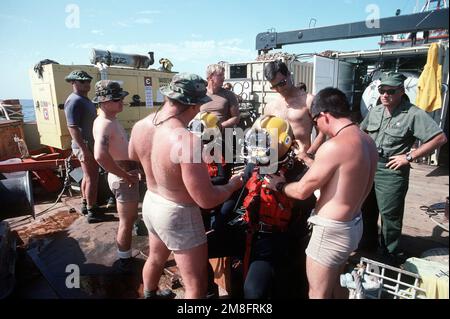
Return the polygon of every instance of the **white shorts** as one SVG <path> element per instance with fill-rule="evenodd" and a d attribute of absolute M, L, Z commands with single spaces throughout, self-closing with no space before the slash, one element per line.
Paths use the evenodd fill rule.
<path fill-rule="evenodd" d="M 149 232 L 158 237 L 166 245 L 169 250 L 174 251 L 187 250 L 201 245 L 207 242 L 203 221 L 201 215 L 200 208 L 196 206 L 180 205 L 148 190 L 147 191 L 143 203 L 142 210 L 142 214 L 144 222 Z"/>
<path fill-rule="evenodd" d="M 362 216 L 360 214 L 351 221 L 347 222 L 336 221 L 319 216 L 312 213 L 311 217 L 308 219 L 308 223 L 313 225 L 312 235 L 306 250 L 306 255 L 323 265 L 331 268 L 339 266 L 345 263 L 352 252 L 356 250 L 362 236 L 363 228 Z"/>

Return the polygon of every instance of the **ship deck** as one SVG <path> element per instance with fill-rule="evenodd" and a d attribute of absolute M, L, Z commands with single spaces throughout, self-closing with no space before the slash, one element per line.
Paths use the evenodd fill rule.
<path fill-rule="evenodd" d="M 126 275 L 118 272 L 115 264 L 116 256 L 115 236 L 118 225 L 117 213 L 108 213 L 109 220 L 98 224 L 89 224 L 79 211 L 80 196 L 63 196 L 62 201 L 47 213 L 40 213 L 53 204 L 55 197 L 41 196 L 35 207 L 37 217 L 34 221 L 31 217 L 20 217 L 8 220 L 10 226 L 17 234 L 19 241 L 16 266 L 16 286 L 11 298 L 42 298 L 46 299 L 61 298 L 122 298 L 131 299 L 142 298 L 142 284 L 141 271 L 148 253 L 148 236 L 133 235 L 133 255 L 136 259 L 133 273 Z M 420 257 L 425 251 L 436 248 L 449 249 L 448 221 L 443 218 L 444 199 L 449 195 L 449 176 L 447 168 L 423 165 L 414 163 L 411 173 L 409 190 L 407 196 L 401 247 L 409 257 Z M 173 289 L 178 298 L 183 298 L 184 292 L 180 276 L 172 256 L 166 264 L 165 270 L 160 282 L 160 286 Z M 67 285 L 68 276 L 74 272 L 73 267 L 78 267 L 80 276 L 79 289 L 74 289 Z M 376 260 L 381 259 L 375 254 L 364 256 Z M 226 292 L 221 290 L 222 297 L 226 299 Z"/>

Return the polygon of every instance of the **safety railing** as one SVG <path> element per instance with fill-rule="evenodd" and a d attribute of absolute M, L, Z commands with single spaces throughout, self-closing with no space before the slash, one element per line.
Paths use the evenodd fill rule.
<path fill-rule="evenodd" d="M 348 273 L 341 275 L 341 286 L 349 289 L 350 293 L 350 299 L 421 299 L 425 298 L 425 290 L 419 287 L 421 280 L 419 275 L 405 270 L 362 257 L 359 263 L 351 274 Z"/>

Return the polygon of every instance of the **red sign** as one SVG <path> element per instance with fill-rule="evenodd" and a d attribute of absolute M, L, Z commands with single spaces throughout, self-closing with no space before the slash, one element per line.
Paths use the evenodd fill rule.
<path fill-rule="evenodd" d="M 49 120 L 49 106 L 47 101 L 43 101 L 41 102 L 42 108 L 42 110 L 43 116 L 45 120 Z"/>

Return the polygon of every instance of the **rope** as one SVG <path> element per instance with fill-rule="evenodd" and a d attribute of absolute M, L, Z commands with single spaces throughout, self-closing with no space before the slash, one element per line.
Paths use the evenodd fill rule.
<path fill-rule="evenodd" d="M 39 213 L 42 214 L 48 211 L 54 207 L 59 202 L 62 197 L 67 188 L 68 190 L 70 186 L 70 176 L 68 172 L 73 169 L 72 168 L 70 163 L 70 159 L 72 155 L 71 153 L 64 161 L 65 167 L 65 177 L 63 186 L 62 190 L 58 196 L 55 202 L 50 207 Z"/>

